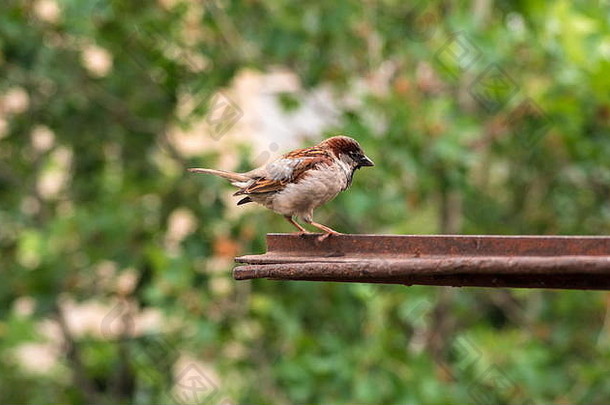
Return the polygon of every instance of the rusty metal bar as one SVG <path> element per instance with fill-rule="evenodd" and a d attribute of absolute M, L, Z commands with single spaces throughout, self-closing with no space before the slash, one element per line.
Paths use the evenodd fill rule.
<path fill-rule="evenodd" d="M 506 287 L 610 290 L 610 237 L 586 236 L 464 236 L 428 235 L 424 236 L 392 235 L 334 235 L 319 243 L 317 235 L 269 234 L 267 238 L 268 251 L 264 254 L 238 257 L 236 261 L 245 265 L 234 268 L 234 277 L 238 280 L 261 278 L 288 280 L 360 282 L 415 285 Z"/>

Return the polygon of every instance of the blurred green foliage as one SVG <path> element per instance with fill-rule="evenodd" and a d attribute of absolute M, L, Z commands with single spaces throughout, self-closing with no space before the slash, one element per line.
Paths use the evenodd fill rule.
<path fill-rule="evenodd" d="M 264 233 L 290 230 L 279 216 L 261 210 L 229 216 L 224 184 L 212 178 L 186 176 L 184 167 L 218 165 L 220 156 L 211 150 L 196 158 L 181 154 L 166 135 L 170 127 L 187 127 L 210 112 L 207 101 L 185 116 L 178 113 L 180 96 L 189 95 L 208 100 L 246 68 L 263 72 L 279 66 L 297 73 L 305 92 L 328 85 L 336 96 L 358 100 L 341 106 L 340 122 L 319 136 L 342 133 L 356 137 L 378 166 L 358 173 L 352 189 L 318 212 L 318 219 L 345 232 L 511 234 L 607 234 L 610 230 L 610 9 L 603 2 L 523 1 L 339 2 L 217 1 L 5 0 L 0 15 L 0 246 L 2 266 L 0 289 L 0 403 L 185 403 L 172 387 L 180 375 L 179 359 L 187 353 L 206 367 L 198 381 L 206 387 L 200 403 L 609 403 L 607 377 L 610 358 L 610 295 L 599 292 L 492 290 L 261 281 L 234 282 L 230 275 L 234 255 L 264 251 Z M 158 333 L 135 331 L 134 320 L 147 311 L 160 311 L 165 321 Z M 75 331 L 69 312 L 92 303 L 101 305 L 103 318 L 80 317 L 83 332 Z M 173 242 L 168 234 L 172 215 L 193 220 L 198 224 Z M 299 95 L 285 94 L 278 101 L 289 113 L 300 107 Z M 25 367 L 21 354 L 29 347 L 34 366 Z M 363 80 L 373 91 L 356 91 Z M 242 151 L 241 162 L 251 161 L 247 151 Z M 43 367 L 47 354 L 56 360 Z"/>

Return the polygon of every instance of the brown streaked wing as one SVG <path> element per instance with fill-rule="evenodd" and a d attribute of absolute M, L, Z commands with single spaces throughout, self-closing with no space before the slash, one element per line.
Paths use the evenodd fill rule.
<path fill-rule="evenodd" d="M 239 190 L 233 194 L 234 196 L 248 194 L 258 194 L 272 192 L 281 190 L 285 187 L 286 181 L 281 181 L 269 179 L 261 178 L 257 178 L 254 183 L 247 187 L 243 188 Z"/>
<path fill-rule="evenodd" d="M 253 194 L 257 194 L 281 191 L 288 183 L 296 181 L 304 175 L 306 171 L 315 167 L 320 164 L 328 162 L 331 158 L 327 151 L 315 148 L 292 151 L 282 157 L 285 158 L 303 159 L 300 163 L 294 167 L 291 177 L 286 179 L 278 180 L 263 178 L 256 179 L 254 183 L 247 187 L 238 190 L 234 195 Z"/>
<path fill-rule="evenodd" d="M 329 152 L 321 148 L 315 147 L 300 149 L 289 152 L 282 156 L 282 158 L 293 158 L 295 159 L 309 157 L 325 157 L 330 158 Z"/>

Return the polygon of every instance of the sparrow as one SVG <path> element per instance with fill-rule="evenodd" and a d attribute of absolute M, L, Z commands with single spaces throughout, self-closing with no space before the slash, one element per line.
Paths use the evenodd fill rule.
<path fill-rule="evenodd" d="M 311 233 L 295 221 L 294 217 L 300 218 L 304 222 L 325 232 L 319 239 L 323 240 L 332 234 L 340 234 L 329 227 L 313 221 L 313 213 L 315 209 L 331 200 L 351 185 L 355 171 L 361 167 L 374 166 L 373 161 L 366 156 L 358 142 L 348 136 L 336 136 L 327 139 L 312 147 L 294 150 L 263 166 L 244 173 L 240 173 L 204 168 L 189 168 L 188 172 L 212 174 L 230 180 L 232 185 L 240 189 L 233 196 L 244 196 L 236 205 L 254 202 L 282 215 L 303 234 Z"/>

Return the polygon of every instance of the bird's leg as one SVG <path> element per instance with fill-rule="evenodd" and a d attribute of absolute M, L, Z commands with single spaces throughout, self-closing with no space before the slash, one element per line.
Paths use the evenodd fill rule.
<path fill-rule="evenodd" d="M 284 216 L 286 220 L 299 229 L 299 230 L 301 234 L 310 233 L 308 231 L 295 221 L 293 219 L 291 216 L 285 215 L 287 216 Z"/>
<path fill-rule="evenodd" d="M 321 242 L 328 238 L 331 235 L 338 235 L 342 234 L 322 224 L 311 221 L 309 224 L 317 228 L 322 230 L 326 233 L 317 238 Z"/>
<path fill-rule="evenodd" d="M 326 233 L 317 238 L 320 242 L 323 241 L 331 235 L 338 235 L 342 234 L 324 225 L 313 221 L 314 220 L 310 217 L 311 218 L 303 218 L 304 221 L 309 224 L 325 232 Z"/>

